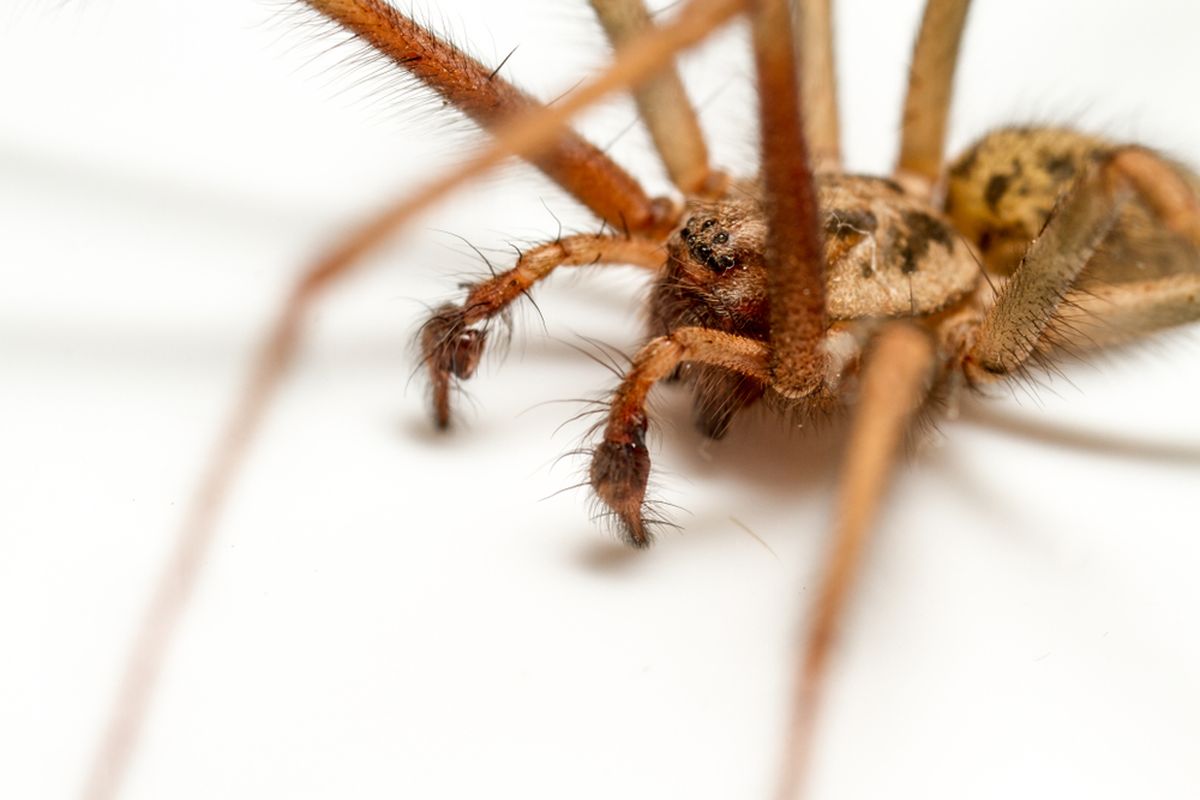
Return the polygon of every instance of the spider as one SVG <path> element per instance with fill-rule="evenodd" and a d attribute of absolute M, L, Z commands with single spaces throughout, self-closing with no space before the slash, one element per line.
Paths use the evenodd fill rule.
<path fill-rule="evenodd" d="M 863 217 L 859 216 L 858 218 L 842 219 L 836 223 L 835 231 L 830 231 L 830 235 L 846 230 L 848 230 L 848 235 L 855 235 L 861 233 L 865 226 Z M 677 247 L 682 246 L 683 235 L 681 230 L 677 229 L 680 233 L 672 233 L 672 236 L 678 236 L 678 238 L 674 243 Z M 636 538 L 638 533 L 636 525 L 630 525 L 630 536 Z M 685 380 L 695 379 L 695 375 L 684 375 Z M 712 420 L 708 419 L 709 430 L 715 433 L 720 431 L 712 431 Z M 703 229 L 703 221 L 697 223 L 699 228 Z M 546 311 L 551 314 L 550 307 L 547 306 Z M 845 222 L 850 222 L 850 224 L 844 225 Z M 713 242 L 716 243 L 728 243 L 726 242 Z M 709 258 L 706 254 L 706 259 Z"/>

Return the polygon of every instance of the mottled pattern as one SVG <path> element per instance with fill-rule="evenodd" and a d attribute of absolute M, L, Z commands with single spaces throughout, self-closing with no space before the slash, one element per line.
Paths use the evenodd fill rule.
<path fill-rule="evenodd" d="M 892 180 L 857 176 L 819 175 L 818 191 L 825 242 L 828 314 L 834 320 L 918 316 L 939 311 L 960 298 L 974 287 L 981 273 L 968 248 L 939 211 L 907 193 Z M 765 340 L 767 297 L 764 253 L 766 229 L 755 183 L 740 184 L 726 200 L 690 203 L 683 225 L 669 240 L 669 266 L 652 294 L 651 313 L 656 334 L 687 325 L 698 325 Z"/>
<path fill-rule="evenodd" d="M 1031 241 L 1039 235 L 1060 198 L 1088 168 L 1113 152 L 1113 142 L 1060 128 L 1008 128 L 988 134 L 949 167 L 945 212 L 972 242 L 990 271 L 1009 275 L 1021 261 Z M 1114 227 L 1080 277 L 1081 284 L 1146 280 L 1200 270 L 1198 255 L 1154 219 L 1141 200 L 1131 199 Z M 1200 182 L 1182 165 L 1176 166 L 1199 191 Z"/>
<path fill-rule="evenodd" d="M 903 192 L 895 182 L 869 177 L 828 175 L 819 177 L 819 200 L 825 217 L 828 307 L 831 318 L 843 320 L 932 314 L 960 298 L 974 287 L 981 273 L 968 248 L 940 212 L 924 202 Z"/>

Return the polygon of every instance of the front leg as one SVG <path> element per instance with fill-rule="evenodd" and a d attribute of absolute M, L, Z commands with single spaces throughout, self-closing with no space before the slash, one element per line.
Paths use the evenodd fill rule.
<path fill-rule="evenodd" d="M 680 364 L 693 363 L 715 366 L 769 384 L 770 348 L 763 342 L 709 329 L 688 327 L 651 340 L 635 356 L 632 367 L 613 396 L 603 440 L 594 450 L 589 476 L 591 484 L 601 502 L 610 509 L 619 521 L 622 538 L 633 547 L 644 548 L 651 543 L 644 516 L 645 491 L 650 469 L 650 459 L 645 439 L 648 422 L 645 406 L 648 393 L 655 383 L 671 376 Z"/>
<path fill-rule="evenodd" d="M 486 344 L 488 321 L 505 311 L 534 285 L 560 266 L 578 266 L 626 264 L 658 270 L 666 260 L 662 244 L 649 239 L 585 234 L 580 234 L 539 245 L 521 254 L 513 268 L 471 286 L 467 297 L 461 305 L 446 304 L 438 308 L 421 329 L 419 345 L 431 382 L 436 425 L 443 430 L 449 426 L 451 412 L 450 391 L 455 381 L 468 379 L 474 374 Z"/>

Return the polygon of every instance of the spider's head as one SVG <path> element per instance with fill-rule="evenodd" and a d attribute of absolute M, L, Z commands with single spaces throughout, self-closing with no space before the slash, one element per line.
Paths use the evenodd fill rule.
<path fill-rule="evenodd" d="M 764 253 L 766 230 L 765 222 L 756 201 L 741 198 L 689 203 L 684 216 L 684 224 L 669 237 L 667 267 L 654 289 L 651 305 L 653 324 L 662 332 L 686 326 L 702 326 L 765 339 L 767 328 L 767 298 Z"/>

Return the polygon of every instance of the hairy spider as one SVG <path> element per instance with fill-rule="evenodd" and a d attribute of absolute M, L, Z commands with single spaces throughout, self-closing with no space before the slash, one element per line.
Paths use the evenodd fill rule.
<path fill-rule="evenodd" d="M 747 183 L 732 183 L 728 201 L 694 201 L 695 225 L 687 225 L 688 216 L 681 217 L 667 238 L 673 282 L 660 283 L 652 298 L 653 322 L 670 332 L 682 321 L 745 334 L 758 342 L 767 337 L 767 327 L 763 323 L 761 274 L 756 272 L 762 254 L 763 218 L 756 206 L 758 187 Z M 832 261 L 851 270 L 842 276 L 853 282 L 872 274 L 884 288 L 904 287 L 903 293 L 885 292 L 882 300 L 899 304 L 888 312 L 905 318 L 922 309 L 923 295 L 913 276 L 931 274 L 940 279 L 945 277 L 939 269 L 919 259 L 965 252 L 965 246 L 937 226 L 943 218 L 927 206 L 910 207 L 883 182 L 846 180 L 835 211 L 822 220 L 828 249 L 839 253 Z M 642 428 L 640 410 L 625 391 L 626 408 L 612 418 L 596 477 L 597 488 L 623 518 L 627 534 L 636 544 L 645 541 L 639 510 L 638 470 L 623 468 L 623 455 L 604 454 L 633 452 L 636 467 L 644 455 L 637 438 Z M 469 327 L 462 327 L 453 310 L 440 311 L 425 331 L 436 384 L 471 373 L 483 339 Z M 686 370 L 680 376 L 696 388 L 698 421 L 708 434 L 720 435 L 728 423 L 727 397 L 749 404 L 767 389 L 768 398 L 777 393 L 763 381 L 730 383 L 724 372 Z M 861 332 L 844 325 L 838 348 L 829 348 L 846 362 L 845 377 L 829 404 L 840 404 L 844 396 L 854 398 L 856 347 L 876 334 L 873 325 L 863 324 Z M 611 246 L 634 248 L 623 255 L 634 261 L 644 256 L 622 233 Z M 975 176 L 985 203 L 996 175 Z M 586 264 L 594 254 L 582 249 L 570 251 Z M 856 295 L 830 293 L 830 307 L 835 301 Z M 598 238 L 590 235 L 578 241 L 581 245 L 594 245 Z M 537 253 L 527 249 L 523 261 L 533 261 Z M 445 401 L 439 403 L 443 420 L 447 417 Z M 969 278 L 979 275 L 972 260 Z M 831 183 L 819 181 L 819 188 L 828 190 Z M 887 280 L 905 275 L 898 285 Z M 814 410 L 827 411 L 824 401 Z M 955 296 L 968 294 L 960 286 Z"/>

